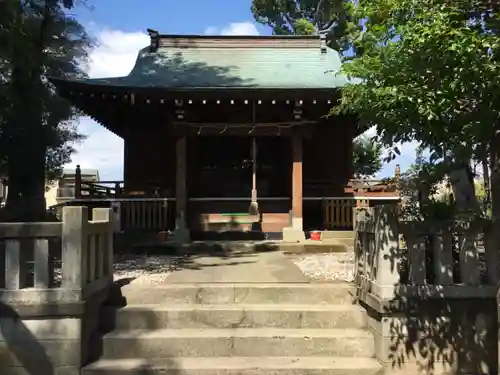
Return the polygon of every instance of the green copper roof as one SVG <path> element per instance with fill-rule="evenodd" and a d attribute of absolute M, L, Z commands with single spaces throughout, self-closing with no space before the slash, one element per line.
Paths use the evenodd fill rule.
<path fill-rule="evenodd" d="M 131 73 L 125 77 L 92 79 L 84 80 L 84 83 L 96 85 L 149 88 L 186 89 L 236 88 L 273 89 L 323 89 L 343 87 L 349 80 L 340 73 L 341 61 L 338 52 L 328 48 L 316 48 L 306 45 L 302 46 L 282 44 L 275 48 L 264 44 L 260 47 L 258 43 L 267 37 L 254 38 L 253 45 L 240 47 L 233 45 L 229 49 L 216 44 L 211 45 L 207 43 L 201 47 L 180 47 L 174 43 L 154 49 L 147 47 L 141 50 Z"/>

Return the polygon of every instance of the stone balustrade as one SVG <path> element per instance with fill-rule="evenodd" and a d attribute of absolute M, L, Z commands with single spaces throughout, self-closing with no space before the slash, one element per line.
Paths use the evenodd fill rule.
<path fill-rule="evenodd" d="M 56 374 L 79 374 L 80 368 L 89 358 L 93 338 L 97 329 L 99 308 L 108 296 L 113 279 L 113 230 L 110 208 L 93 209 L 91 222 L 86 207 L 64 207 L 62 222 L 46 223 L 0 223 L 0 245 L 2 250 L 0 274 L 0 373 Z"/>
<path fill-rule="evenodd" d="M 427 222 L 402 222 L 398 220 L 395 206 L 386 205 L 377 207 L 355 209 L 355 275 L 358 299 L 370 314 L 369 325 L 376 338 L 376 357 L 389 368 L 407 373 L 417 372 L 422 373 L 497 373 L 498 361 L 498 328 L 496 295 L 499 278 L 497 230 L 493 222 L 484 220 Z"/>

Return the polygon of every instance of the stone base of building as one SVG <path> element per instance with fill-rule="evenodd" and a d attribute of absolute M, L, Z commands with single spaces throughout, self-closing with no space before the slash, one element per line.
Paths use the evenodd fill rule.
<path fill-rule="evenodd" d="M 303 230 L 297 229 L 290 227 L 287 227 L 283 228 L 283 241 L 286 242 L 301 242 L 305 241 L 305 234 Z"/>
<path fill-rule="evenodd" d="M 190 230 L 187 228 L 176 228 L 173 233 L 172 238 L 175 243 L 182 244 L 189 243 L 191 239 Z"/>

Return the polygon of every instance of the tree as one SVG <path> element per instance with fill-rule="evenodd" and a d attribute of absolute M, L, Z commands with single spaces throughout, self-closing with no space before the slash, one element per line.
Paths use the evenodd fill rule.
<path fill-rule="evenodd" d="M 461 1 L 447 2 L 431 0 L 360 0 L 352 9 L 352 17 L 364 23 L 365 29 L 355 37 L 357 48 L 364 52 L 344 66 L 343 70 L 348 76 L 359 78 L 359 83 L 351 84 L 342 89 L 342 100 L 332 113 L 356 113 L 364 125 L 378 125 L 377 141 L 389 148 L 396 143 L 418 140 L 422 148 L 430 150 L 430 163 L 442 165 L 448 173 L 457 168 L 469 168 L 471 159 L 483 160 L 486 153 L 491 163 L 492 179 L 498 180 L 490 186 L 500 186 L 499 146 L 494 143 L 500 141 L 499 110 L 497 103 L 500 96 L 500 84 L 497 78 L 500 70 L 498 27 L 499 23 L 498 14 L 486 4 Z M 500 213 L 500 192 L 497 187 L 497 192 L 492 191 L 493 205 L 497 204 Z"/>
<path fill-rule="evenodd" d="M 400 182 L 400 189 L 403 203 L 402 207 L 401 216 L 402 220 L 450 219 L 454 213 L 454 205 L 450 196 L 451 192 L 448 188 L 449 186 L 448 181 L 444 174 L 442 166 L 433 164 L 424 158 L 421 153 L 417 153 L 416 161 L 402 174 Z"/>
<path fill-rule="evenodd" d="M 47 77 L 51 76 L 82 77 L 90 41 L 82 26 L 65 11 L 74 5 L 72 0 L 28 0 L 24 1 L 6 0 L 0 3 L 0 61 L 2 87 L 1 95 L 5 98 L 6 105 L 0 108 L 0 160 L 9 179 L 9 192 L 6 207 L 9 219 L 18 220 L 41 220 L 45 214 L 45 204 L 44 195 L 47 172 L 52 176 L 68 161 L 72 150 L 68 142 L 82 139 L 76 130 L 74 121 L 77 113 L 68 102 L 57 96 Z"/>
<path fill-rule="evenodd" d="M 252 0 L 252 4 L 251 9 L 256 21 L 270 27 L 275 35 L 312 35 L 317 34 L 321 31 L 326 32 L 328 41 L 330 47 L 340 52 L 347 50 L 351 47 L 351 43 L 348 37 L 351 33 L 351 27 L 357 27 L 351 20 L 351 14 L 348 10 L 350 9 L 351 5 L 349 1 L 341 0 Z"/>
<path fill-rule="evenodd" d="M 382 166 L 382 158 L 381 160 L 382 147 L 371 139 L 365 136 L 361 136 L 360 138 L 354 141 L 353 148 L 353 160 L 354 174 L 356 178 L 372 176 L 379 172 Z"/>

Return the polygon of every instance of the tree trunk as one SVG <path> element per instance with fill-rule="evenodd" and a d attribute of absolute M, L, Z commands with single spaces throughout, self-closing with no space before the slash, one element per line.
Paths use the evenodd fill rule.
<path fill-rule="evenodd" d="M 491 211 L 491 190 L 490 171 L 487 157 L 486 157 L 482 160 L 483 180 L 483 184 L 485 196 L 484 197 L 483 204 L 485 212 L 488 216 Z"/>
<path fill-rule="evenodd" d="M 469 166 L 455 169 L 450 172 L 450 180 L 456 204 L 456 207 L 459 212 L 471 212 L 477 214 L 481 212 L 479 204 L 475 195 L 474 180 Z"/>
<path fill-rule="evenodd" d="M 45 201 L 45 140 L 42 119 L 42 112 L 40 70 L 17 59 L 13 59 L 13 67 L 11 81 L 11 95 L 13 99 L 11 115 L 6 130 L 11 143 L 8 152 L 7 169 L 9 185 L 5 208 L 6 212 L 4 219 L 11 221 L 40 221 L 44 219 L 46 210 Z"/>
<path fill-rule="evenodd" d="M 46 0 L 43 6 L 42 17 L 38 31 L 32 34 L 30 29 L 25 24 L 26 9 L 21 5 L 16 14 L 16 18 L 11 55 L 11 62 L 12 68 L 10 90 L 11 90 L 12 106 L 5 136 L 9 137 L 10 145 L 7 155 L 7 169 L 9 181 L 9 188 L 5 207 L 7 219 L 11 221 L 44 221 L 46 210 L 45 197 L 46 143 L 45 130 L 43 124 L 43 108 L 42 95 L 43 91 L 42 74 L 44 62 L 44 52 L 48 39 L 47 31 L 53 19 L 52 11 L 58 0 Z"/>
<path fill-rule="evenodd" d="M 499 253 L 500 247 L 500 126 L 497 124 L 490 146 L 490 156 L 491 186 L 491 204 L 492 226 L 491 231 L 486 231 L 485 235 L 491 235 L 492 237 L 491 241 L 487 241 L 487 245 L 488 247 L 487 252 Z M 497 269 L 498 264 L 493 266 Z"/>
<path fill-rule="evenodd" d="M 497 222 L 500 222 L 500 126 L 495 132 L 490 150 L 490 158 L 491 180 L 491 197 L 492 215 L 492 219 Z"/>

